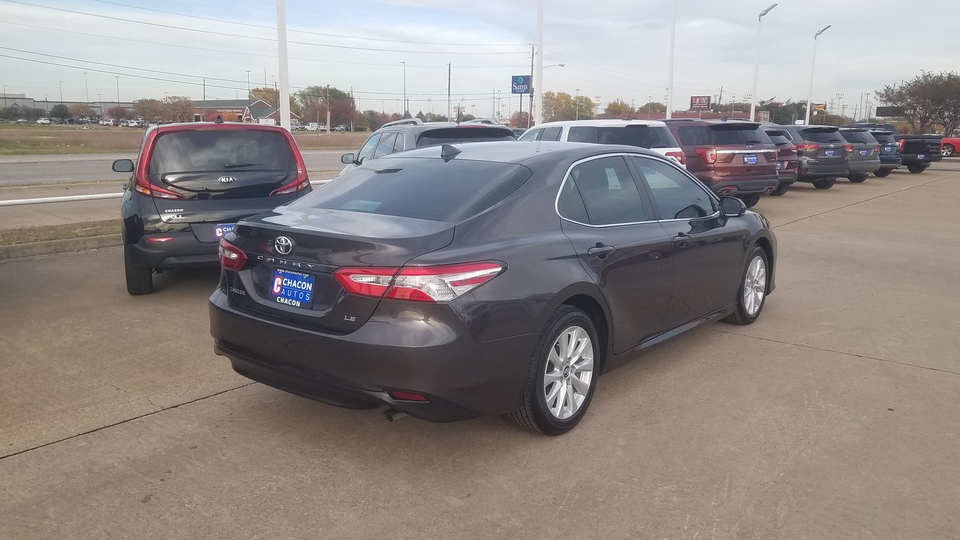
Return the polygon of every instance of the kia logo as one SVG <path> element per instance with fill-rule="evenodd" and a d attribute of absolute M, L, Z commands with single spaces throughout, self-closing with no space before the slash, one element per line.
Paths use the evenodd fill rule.
<path fill-rule="evenodd" d="M 277 252 L 282 255 L 289 255 L 293 250 L 294 246 L 294 242 L 289 238 L 285 236 L 278 236 L 275 240 L 274 247 Z"/>
<path fill-rule="evenodd" d="M 236 181 L 236 178 L 232 176 L 222 176 L 218 178 L 218 182 L 221 183 L 225 184 L 232 183 Z"/>

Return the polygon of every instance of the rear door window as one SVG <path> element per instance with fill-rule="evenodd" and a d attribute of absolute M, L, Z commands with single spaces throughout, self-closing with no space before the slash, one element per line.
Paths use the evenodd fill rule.
<path fill-rule="evenodd" d="M 558 126 L 544 128 L 541 136 L 539 140 L 548 141 L 559 141 L 562 129 L 562 128 Z"/>
<path fill-rule="evenodd" d="M 558 203 L 558 209 L 563 217 L 582 223 L 597 225 L 609 225 L 642 222 L 650 219 L 644 208 L 639 190 L 629 169 L 622 156 L 610 156 L 581 162 L 572 167 L 565 180 Z"/>
<path fill-rule="evenodd" d="M 676 148 L 677 144 L 667 128 L 657 126 L 629 125 L 622 127 L 600 127 L 597 131 L 597 142 L 604 144 L 619 144 L 645 148 Z"/>

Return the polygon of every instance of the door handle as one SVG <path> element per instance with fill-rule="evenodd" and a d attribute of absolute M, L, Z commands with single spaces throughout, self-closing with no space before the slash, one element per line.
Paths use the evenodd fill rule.
<path fill-rule="evenodd" d="M 601 259 L 604 259 L 611 253 L 617 249 L 613 246 L 608 246 L 598 242 L 595 247 L 588 248 L 587 253 L 590 256 L 595 256 Z"/>
<path fill-rule="evenodd" d="M 679 233 L 678 235 L 673 238 L 673 243 L 676 248 L 685 248 L 690 240 L 689 236 L 683 233 Z"/>

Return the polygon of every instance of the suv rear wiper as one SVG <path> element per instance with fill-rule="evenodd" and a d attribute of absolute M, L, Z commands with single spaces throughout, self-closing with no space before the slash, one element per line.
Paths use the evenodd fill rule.
<path fill-rule="evenodd" d="M 248 167 L 264 165 L 261 163 L 245 163 L 243 164 L 230 164 L 224 165 L 224 169 L 230 169 Z"/>

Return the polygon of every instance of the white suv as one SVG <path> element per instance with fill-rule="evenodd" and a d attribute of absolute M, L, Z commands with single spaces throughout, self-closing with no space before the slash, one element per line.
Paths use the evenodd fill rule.
<path fill-rule="evenodd" d="M 647 148 L 675 160 L 685 167 L 686 160 L 682 150 L 664 122 L 657 121 L 622 119 L 602 119 L 596 120 L 558 121 L 540 124 L 526 131 L 518 140 L 523 141 L 560 141 L 626 145 Z"/>

